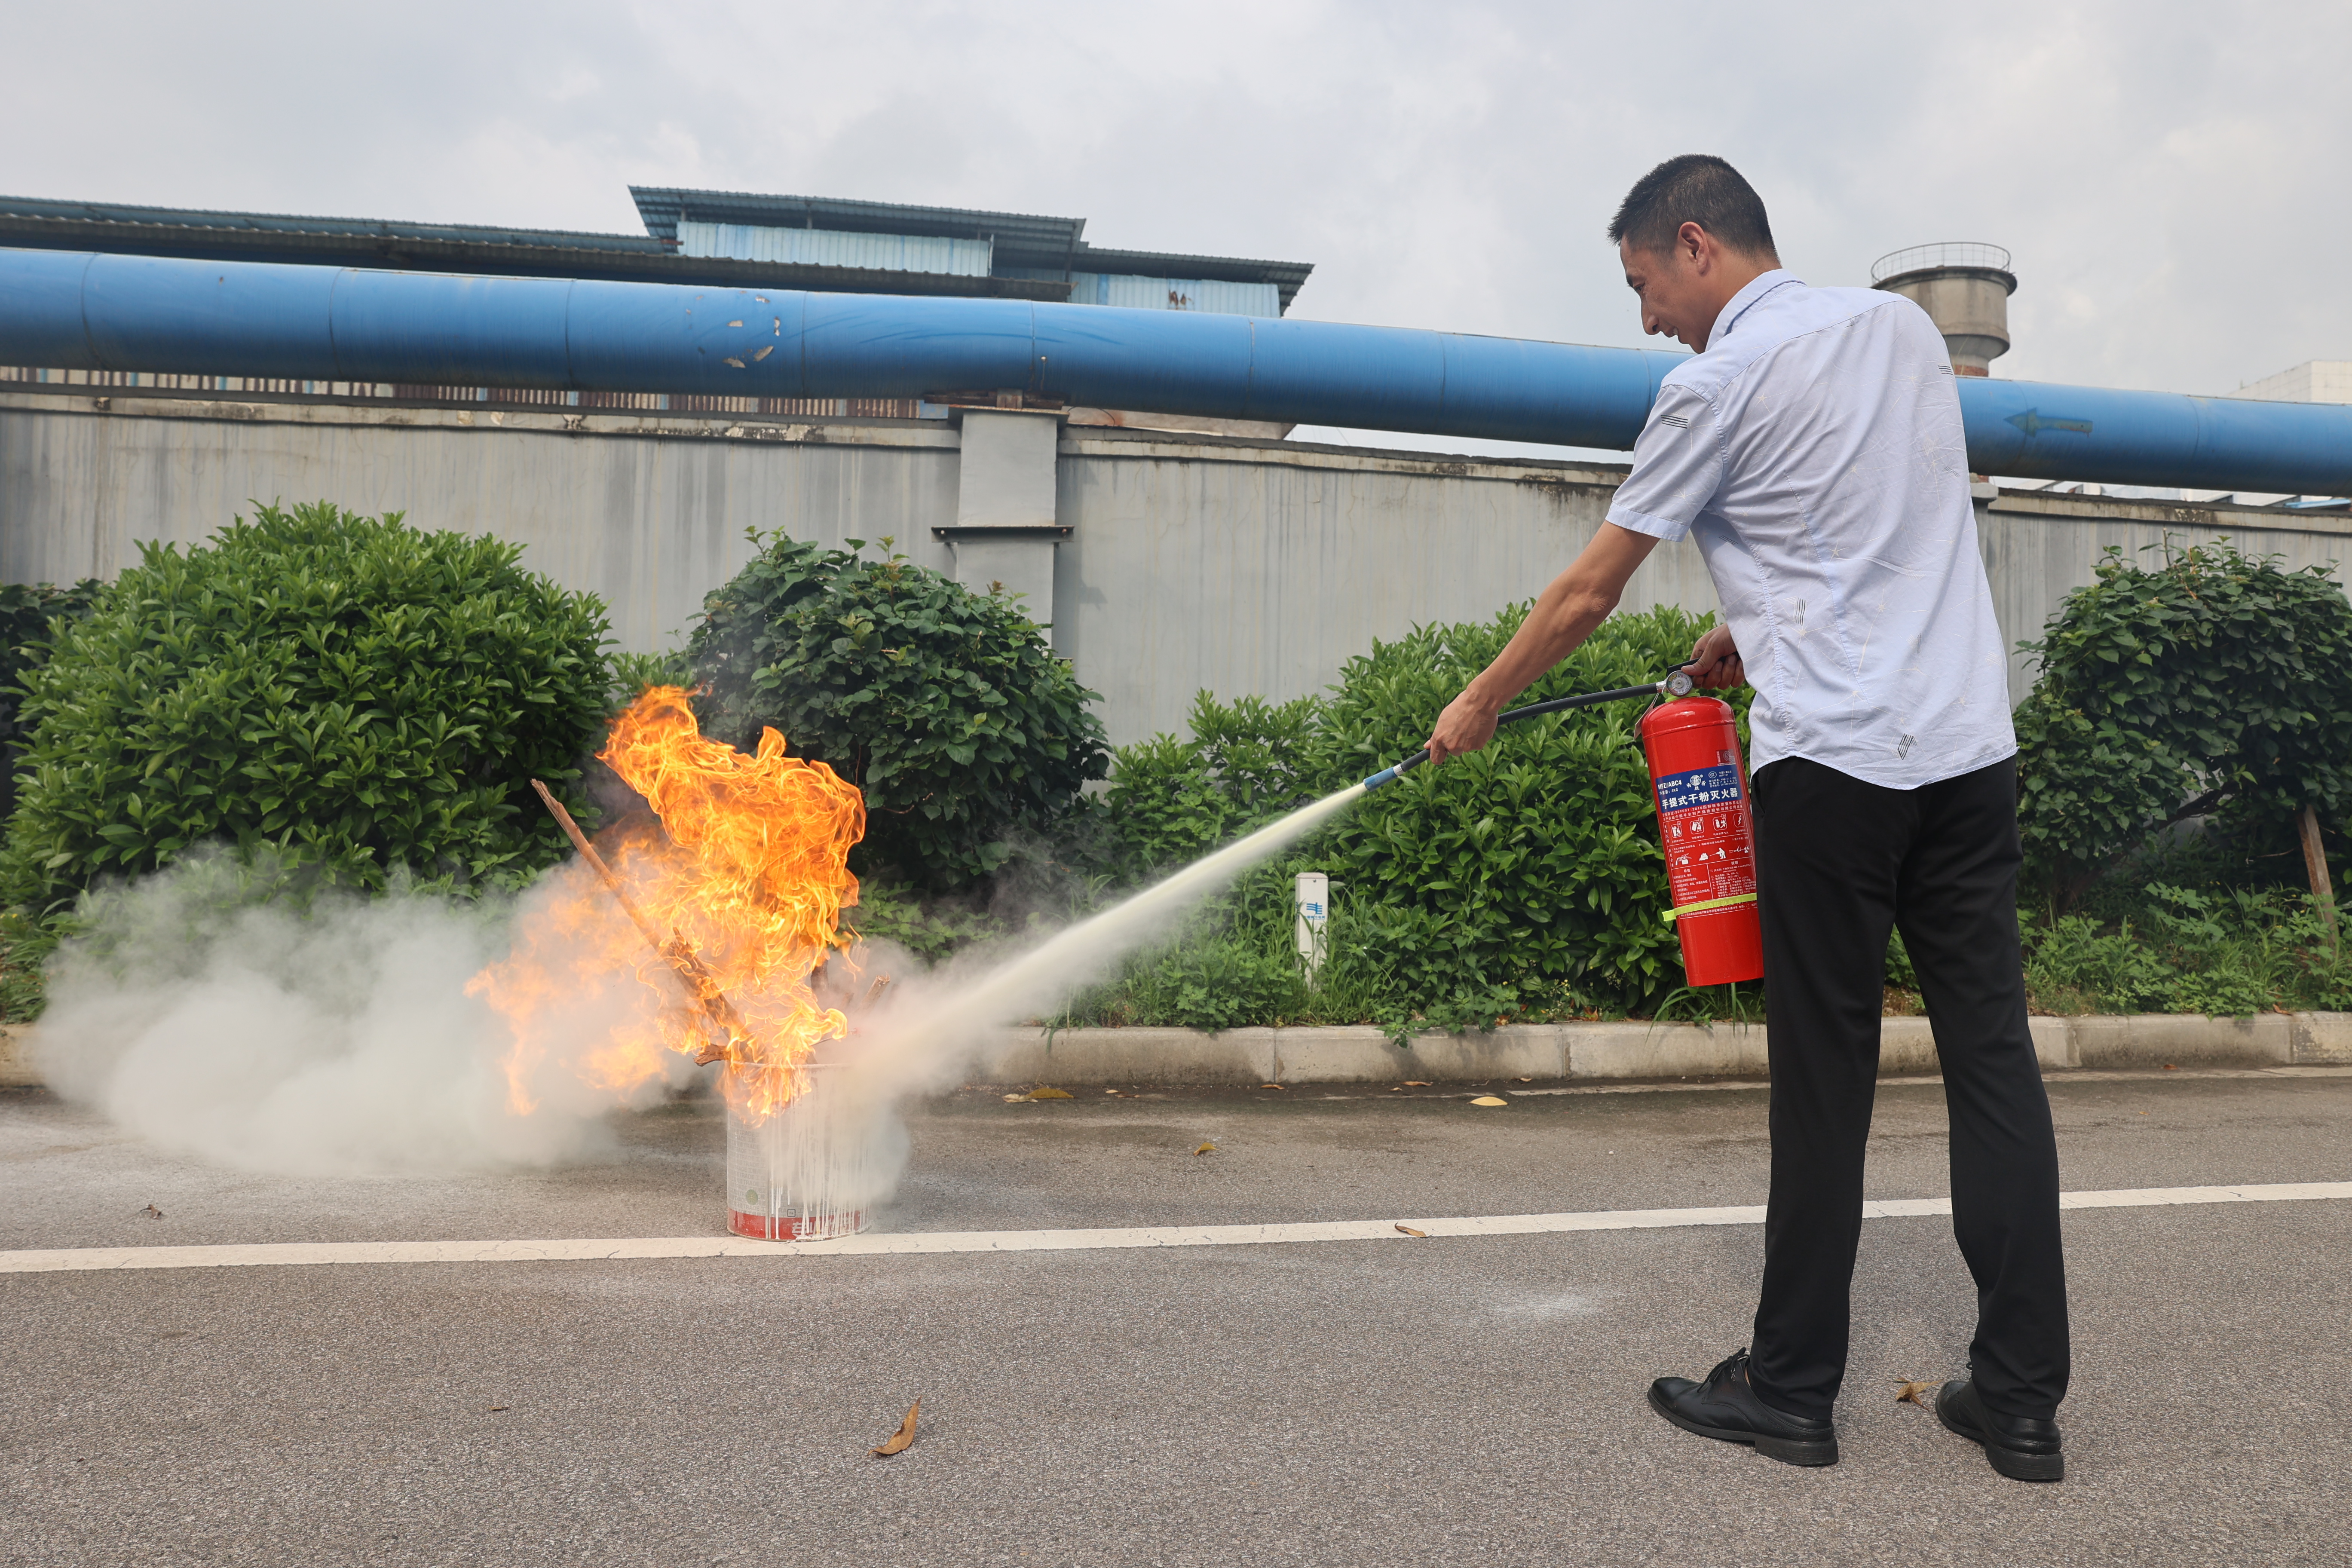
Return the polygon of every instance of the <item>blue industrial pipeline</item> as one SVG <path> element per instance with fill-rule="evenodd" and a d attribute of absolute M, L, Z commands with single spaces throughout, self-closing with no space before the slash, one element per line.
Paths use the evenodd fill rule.
<path fill-rule="evenodd" d="M 1074 405 L 1618 449 L 1631 448 L 1675 353 L 1288 320 L 985 300 L 840 294 L 559 279 L 497 278 L 0 248 L 0 363 L 58 368 L 293 379 L 803 398 L 910 398 L 945 392 L 1015 389 Z M 2343 494 L 2352 488 L 2352 406 L 2286 404 L 1962 377 L 1959 385 L 1971 468 L 2009 476 L 2249 491 Z"/>

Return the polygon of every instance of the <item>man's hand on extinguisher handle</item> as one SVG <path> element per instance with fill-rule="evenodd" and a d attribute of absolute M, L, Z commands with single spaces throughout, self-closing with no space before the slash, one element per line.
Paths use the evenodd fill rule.
<path fill-rule="evenodd" d="M 1729 627 L 1719 625 L 1705 633 L 1695 644 L 1692 658 L 1686 667 L 1698 688 L 1716 689 L 1733 689 L 1747 684 L 1743 663 Z"/>

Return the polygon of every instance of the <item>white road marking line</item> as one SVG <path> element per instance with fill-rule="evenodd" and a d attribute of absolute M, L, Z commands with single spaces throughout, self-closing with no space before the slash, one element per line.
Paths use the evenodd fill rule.
<path fill-rule="evenodd" d="M 2121 1081 L 2157 1080 L 2174 1082 L 2232 1079 L 2302 1078 L 2336 1079 L 2352 1077 L 2352 1067 L 2322 1065 L 2282 1065 L 2263 1068 L 2149 1069 L 2045 1068 L 2042 1075 L 2046 1085 L 2056 1086 Z M 1760 1077 L 1719 1077 L 1695 1081 L 1602 1082 L 1539 1089 L 1507 1088 L 1496 1091 L 1513 1098 L 1754 1090 L 1769 1089 L 1769 1080 Z M 1929 1074 L 1880 1077 L 1877 1081 L 1880 1088 L 1941 1085 L 1941 1076 Z M 1381 1098 L 1370 1093 L 1320 1096 L 1331 1100 L 1367 1100 Z"/>
<path fill-rule="evenodd" d="M 362 1264 L 477 1263 L 717 1258 L 893 1255 L 1081 1250 L 1355 1241 L 1402 1241 L 1394 1218 L 1370 1220 L 1231 1226 L 869 1234 L 816 1242 L 774 1243 L 729 1237 L 577 1239 L 310 1243 L 0 1250 L 0 1274 L 124 1269 Z M 1762 1224 L 1762 1205 L 1742 1206 L 1423 1218 L 1403 1221 L 1433 1238 Z M 2352 1182 L 2085 1191 L 2061 1194 L 2062 1209 L 2095 1209 L 2238 1203 L 2352 1199 Z M 1945 1215 L 1952 1212 L 1948 1198 L 1867 1200 L 1864 1219 Z"/>

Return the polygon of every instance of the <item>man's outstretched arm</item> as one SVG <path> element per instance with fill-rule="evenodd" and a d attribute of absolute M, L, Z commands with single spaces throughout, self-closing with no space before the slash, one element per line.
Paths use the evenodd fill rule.
<path fill-rule="evenodd" d="M 1654 537 L 1604 522 L 1592 541 L 1546 589 L 1505 650 L 1444 710 L 1427 742 L 1432 763 L 1482 748 L 1494 735 L 1496 718 L 1506 704 L 1583 642 L 1617 605 L 1627 580 L 1658 542 Z"/>

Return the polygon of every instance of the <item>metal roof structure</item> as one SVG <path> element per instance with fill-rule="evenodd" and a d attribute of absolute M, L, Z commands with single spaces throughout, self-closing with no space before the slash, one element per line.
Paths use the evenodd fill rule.
<path fill-rule="evenodd" d="M 499 226 L 422 224 L 404 221 L 222 211 L 0 196 L 0 215 L 23 219 L 106 224 L 127 228 L 169 228 L 236 234 L 337 237 L 568 247 L 592 247 L 659 254 L 663 247 L 649 237 L 544 230 Z"/>
<path fill-rule="evenodd" d="M 475 275 L 582 278 L 607 280 L 785 288 L 853 293 L 921 293 L 1059 301 L 1068 299 L 1067 280 L 931 275 L 869 268 L 684 257 L 655 236 L 153 207 L 0 196 L 0 247 L 239 261 L 287 262 Z"/>
<path fill-rule="evenodd" d="M 1309 264 L 1097 248 L 1084 243 L 1084 219 L 800 196 L 630 187 L 647 230 L 645 235 L 197 209 L 0 196 L 0 247 L 227 260 L 274 261 L 483 275 L 576 277 L 614 280 L 760 286 L 846 292 L 994 297 L 1054 301 L 1069 300 L 1071 273 L 1093 271 L 1275 284 L 1285 311 L 1313 267 Z M 677 225 L 685 216 L 715 223 L 991 239 L 994 261 L 988 276 L 682 255 L 677 248 Z"/>
<path fill-rule="evenodd" d="M 618 235 L 467 224 L 403 224 L 391 218 L 319 218 L 271 212 L 206 212 L 181 207 L 121 207 L 109 202 L 53 202 L 0 195 L 0 247 L 113 253 L 121 257 L 182 257 L 197 261 L 294 261 L 318 266 L 393 268 L 404 273 L 466 273 L 494 278 L 595 278 L 612 282 L 696 282 L 852 294 L 949 294 L 990 299 L 1068 300 L 1070 283 L 1031 278 L 959 278 L 845 266 L 805 266 L 713 257 L 681 257 L 651 235 Z"/>
<path fill-rule="evenodd" d="M 1080 241 L 1086 220 L 1018 214 L 781 195 L 630 186 L 630 191 L 649 235 L 675 244 L 680 218 L 769 227 L 805 227 L 859 233 L 932 235 L 949 237 L 993 239 L 1001 266 L 1066 270 Z"/>
<path fill-rule="evenodd" d="M 1199 256 L 1097 247 L 1081 242 L 1072 263 L 1074 270 L 1213 279 L 1240 282 L 1266 282 L 1277 285 L 1284 311 L 1313 270 L 1313 263 Z"/>

